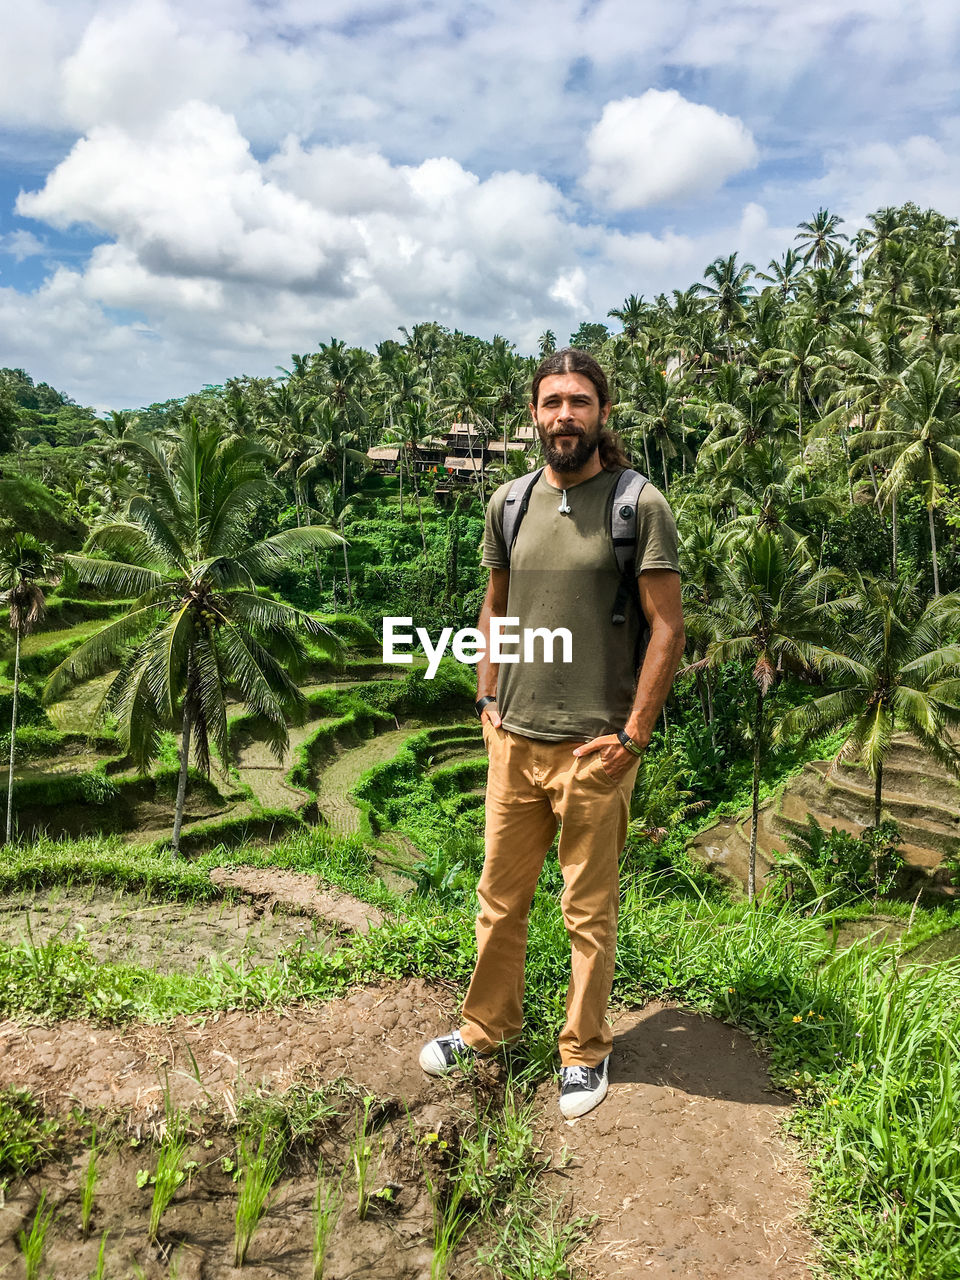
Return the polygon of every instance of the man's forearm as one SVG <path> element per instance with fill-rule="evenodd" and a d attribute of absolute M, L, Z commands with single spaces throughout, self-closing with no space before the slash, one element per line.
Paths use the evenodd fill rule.
<path fill-rule="evenodd" d="M 684 634 L 666 625 L 652 628 L 632 707 L 624 729 L 633 740 L 644 747 L 649 743 L 654 727 L 665 703 L 680 663 L 684 646 Z"/>
<path fill-rule="evenodd" d="M 477 629 L 482 633 L 485 639 L 485 644 L 477 666 L 477 676 L 478 686 L 477 699 L 490 695 L 495 697 L 497 692 L 499 664 L 489 661 L 491 618 L 506 616 L 508 596 L 509 569 L 492 569 L 477 625 Z"/>
<path fill-rule="evenodd" d="M 499 665 L 490 661 L 490 619 L 495 616 L 489 596 L 485 599 L 478 621 L 478 630 L 483 634 L 486 642 L 481 656 L 477 665 L 477 699 L 490 695 L 495 697 L 497 692 Z"/>

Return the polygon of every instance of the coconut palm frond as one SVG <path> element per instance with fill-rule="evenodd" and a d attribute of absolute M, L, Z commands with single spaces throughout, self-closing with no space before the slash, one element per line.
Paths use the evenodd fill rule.
<path fill-rule="evenodd" d="M 103 674 L 118 662 L 131 643 L 155 626 L 160 616 L 156 607 L 151 605 L 135 611 L 107 624 L 70 654 L 49 676 L 43 694 L 43 701 L 46 706 L 57 702 L 75 685 Z"/>
<path fill-rule="evenodd" d="M 256 581 L 271 581 L 298 556 L 314 550 L 322 550 L 342 546 L 346 540 L 333 530 L 324 526 L 306 526 L 298 529 L 289 529 L 253 544 L 236 557 L 238 562 Z"/>
<path fill-rule="evenodd" d="M 68 554 L 63 559 L 75 571 L 80 581 L 91 586 L 107 595 L 123 598 L 140 595 L 163 584 L 164 578 L 155 569 L 78 554 Z"/>

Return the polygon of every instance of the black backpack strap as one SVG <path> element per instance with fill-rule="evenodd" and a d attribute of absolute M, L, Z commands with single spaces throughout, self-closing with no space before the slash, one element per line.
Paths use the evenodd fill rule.
<path fill-rule="evenodd" d="M 636 566 L 637 526 L 636 511 L 638 499 L 648 480 L 643 474 L 629 468 L 624 470 L 618 478 L 614 491 L 611 512 L 611 533 L 614 552 L 621 577 L 612 612 L 612 621 L 616 626 L 625 623 L 628 601 L 633 601 L 642 617 L 636 580 Z"/>
<path fill-rule="evenodd" d="M 503 510 L 502 534 L 509 561 L 521 522 L 527 510 L 531 491 L 543 471 L 542 467 L 535 471 L 516 478 L 511 484 L 506 497 Z"/>

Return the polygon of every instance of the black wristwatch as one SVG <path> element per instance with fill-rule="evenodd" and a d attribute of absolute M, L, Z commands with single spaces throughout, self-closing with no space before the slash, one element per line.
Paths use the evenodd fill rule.
<path fill-rule="evenodd" d="M 483 709 L 490 703 L 498 701 L 495 695 L 487 695 L 477 700 L 474 704 L 475 713 L 478 718 L 482 718 Z"/>
<path fill-rule="evenodd" d="M 644 749 L 637 743 L 622 729 L 617 732 L 617 738 L 627 751 L 638 757 L 644 755 Z"/>

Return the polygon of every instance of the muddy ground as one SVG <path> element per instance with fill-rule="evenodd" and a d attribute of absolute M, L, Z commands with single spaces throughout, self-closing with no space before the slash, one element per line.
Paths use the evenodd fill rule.
<path fill-rule="evenodd" d="M 38 945 L 55 939 L 64 942 L 83 937 L 98 961 L 131 964 L 167 973 L 188 971 L 211 962 L 273 964 L 279 951 L 297 946 L 310 950 L 328 950 L 331 929 L 316 916 L 266 911 L 259 904 L 243 901 L 186 904 L 107 890 L 53 889 L 38 893 L 0 896 L 0 944 L 15 945 L 30 938 Z"/>
<path fill-rule="evenodd" d="M 570 1123 L 558 1116 L 554 1083 L 543 1083 L 536 1094 L 536 1122 L 550 1166 L 546 1178 L 569 1216 L 596 1215 L 595 1228 L 574 1259 L 590 1280 L 644 1276 L 698 1280 L 803 1280 L 813 1244 L 796 1221 L 805 1198 L 804 1175 L 794 1150 L 777 1135 L 787 1098 L 769 1089 L 763 1061 L 749 1039 L 725 1025 L 656 1002 L 618 1017 L 609 1097 L 594 1113 Z M 0 1084 L 29 1088 L 50 1109 L 66 1114 L 72 1107 L 123 1115 L 128 1126 L 161 1124 L 167 1101 L 210 1117 L 235 1114 L 238 1096 L 258 1087 L 284 1089 L 299 1081 L 351 1089 L 354 1097 L 376 1095 L 389 1117 L 378 1162 L 378 1187 L 392 1180 L 398 1187 L 396 1207 L 370 1223 L 359 1223 L 354 1207 L 343 1212 L 328 1277 L 429 1277 L 431 1209 L 409 1130 L 437 1132 L 473 1108 L 469 1083 L 428 1079 L 416 1064 L 422 1041 L 455 1023 L 455 1001 L 445 988 L 417 981 L 369 987 L 327 1004 L 295 1007 L 281 1014 L 225 1013 L 203 1021 L 180 1019 L 165 1027 L 104 1028 L 81 1022 L 26 1028 L 10 1022 L 0 1026 Z M 167 1241 L 180 1248 L 179 1276 L 308 1276 L 308 1227 L 313 1167 L 287 1180 L 242 1274 L 229 1266 L 236 1190 L 216 1166 L 176 1194 Z M 143 1224 L 150 1193 L 138 1191 L 130 1159 L 115 1164 L 116 1192 L 103 1219 L 119 1252 L 149 1277 L 171 1275 L 168 1264 L 146 1250 Z M 54 1166 L 13 1190 L 13 1214 L 0 1223 L 6 1234 L 31 1210 L 42 1185 L 61 1198 L 63 1226 L 54 1237 L 73 1259 L 64 1275 L 87 1275 L 90 1247 L 76 1240 L 77 1164 Z M 327 1167 L 345 1165 L 349 1143 L 330 1138 Z M 450 1271 L 452 1276 L 477 1275 L 474 1244 Z"/>

